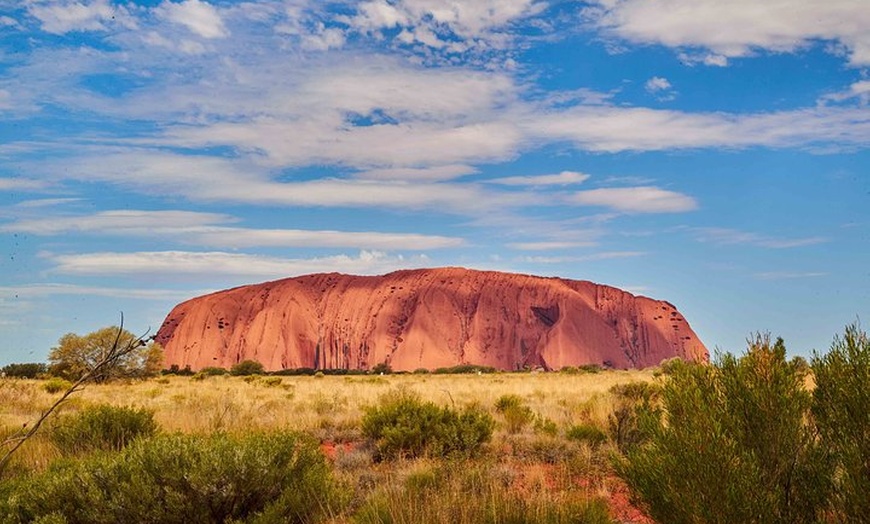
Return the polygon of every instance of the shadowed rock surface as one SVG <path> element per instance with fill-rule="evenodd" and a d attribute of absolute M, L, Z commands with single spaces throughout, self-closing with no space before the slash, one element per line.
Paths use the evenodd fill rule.
<path fill-rule="evenodd" d="M 619 289 L 589 282 L 458 268 L 403 270 L 380 276 L 356 276 L 333 273 L 311 275 L 240 287 L 191 299 L 174 307 L 157 333 L 157 340 L 165 347 L 165 365 L 189 366 L 195 370 L 208 366 L 229 367 L 245 359 L 259 360 L 267 370 L 308 367 L 322 369 L 368 369 L 385 361 L 395 370 L 433 369 L 464 364 L 485 365 L 509 371 L 535 365 L 550 369 L 591 364 L 618 368 L 647 367 L 674 356 L 690 360 L 708 360 L 708 352 L 676 308 L 668 302 L 633 295 Z"/>

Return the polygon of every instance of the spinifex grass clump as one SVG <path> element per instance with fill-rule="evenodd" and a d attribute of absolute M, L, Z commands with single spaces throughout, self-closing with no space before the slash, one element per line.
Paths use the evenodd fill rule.
<path fill-rule="evenodd" d="M 97 454 L 85 459 L 58 463 L 41 475 L 22 479 L 3 488 L 4 502 L 0 500 L 0 522 L 28 522 L 49 517 L 59 522 L 99 524 L 112 524 L 122 522 L 199 523 L 232 522 L 315 522 L 328 513 L 330 504 L 336 504 L 336 495 L 325 459 L 314 441 L 292 433 L 279 432 L 270 434 L 255 433 L 236 437 L 221 433 L 208 436 L 166 435 L 137 441 L 119 453 Z"/>
<path fill-rule="evenodd" d="M 439 406 L 431 402 L 423 402 L 419 396 L 406 390 L 397 390 L 382 396 L 378 404 L 366 409 L 362 424 L 363 434 L 374 442 L 380 457 L 414 457 L 427 454 L 438 456 L 456 453 L 473 454 L 486 442 L 490 440 L 494 426 L 494 421 L 491 415 L 478 406 L 471 405 L 460 410 Z"/>
<path fill-rule="evenodd" d="M 97 451 L 120 451 L 135 439 L 154 435 L 158 429 L 153 417 L 153 412 L 141 408 L 119 407 L 108 405 L 99 405 L 86 408 L 80 412 L 61 417 L 49 434 L 52 442 L 64 455 L 72 455 Z"/>

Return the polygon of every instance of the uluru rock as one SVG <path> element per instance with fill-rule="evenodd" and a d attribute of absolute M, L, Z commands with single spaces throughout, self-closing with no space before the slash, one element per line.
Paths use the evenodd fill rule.
<path fill-rule="evenodd" d="M 245 359 L 260 361 L 267 370 L 299 368 L 336 369 L 369 369 L 383 362 L 396 370 L 432 369 L 468 363 L 508 370 L 539 366 L 548 369 L 594 364 L 618 368 L 648 367 L 674 356 L 689 360 L 706 361 L 709 353 L 683 317 L 670 303 L 631 294 L 616 288 L 582 281 L 456 268 L 403 270 L 380 276 L 356 276 L 333 273 L 311 275 L 240 287 L 195 298 L 175 306 L 155 336 L 165 349 L 165 365 L 198 369 L 209 366 L 229 367 Z"/>

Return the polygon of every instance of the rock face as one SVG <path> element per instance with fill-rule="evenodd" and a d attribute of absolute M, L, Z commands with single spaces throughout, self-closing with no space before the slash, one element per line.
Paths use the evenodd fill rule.
<path fill-rule="evenodd" d="M 550 369 L 591 364 L 619 368 L 648 367 L 674 355 L 689 360 L 708 360 L 708 351 L 673 305 L 590 282 L 453 268 L 399 271 L 376 277 L 335 274 L 316 274 L 241 287 L 192 299 L 174 307 L 156 335 L 165 350 L 165 365 L 189 366 L 195 370 L 208 366 L 229 367 L 245 359 L 259 360 L 267 370 L 308 367 L 322 369 L 368 369 L 385 361 L 395 370 L 431 369 L 472 363 L 511 371 L 527 366 Z"/>

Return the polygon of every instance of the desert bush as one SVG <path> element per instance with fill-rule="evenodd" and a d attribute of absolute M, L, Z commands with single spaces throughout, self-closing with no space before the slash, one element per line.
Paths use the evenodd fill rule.
<path fill-rule="evenodd" d="M 824 356 L 815 355 L 812 361 L 815 383 L 813 413 L 824 447 L 829 451 L 836 468 L 833 502 L 838 522 L 870 522 L 870 387 L 870 338 L 854 323 L 846 328 L 844 336 L 835 338 L 830 351 Z"/>
<path fill-rule="evenodd" d="M 608 441 L 607 433 L 596 425 L 585 423 L 572 426 L 566 430 L 566 438 L 568 439 L 587 444 L 594 449 L 596 449 Z"/>
<path fill-rule="evenodd" d="M 625 459 L 617 462 L 617 470 L 655 520 L 672 523 L 817 523 L 824 508 L 828 490 L 829 471 L 810 426 L 805 423 L 809 414 L 811 397 L 804 387 L 805 371 L 785 358 L 785 347 L 781 339 L 772 344 L 769 337 L 758 335 L 750 342 L 748 351 L 739 359 L 727 354 L 712 365 L 678 365 L 665 383 L 661 395 L 661 405 L 643 404 L 637 412 L 638 425 L 649 438 L 628 448 Z"/>
<path fill-rule="evenodd" d="M 530 408 L 526 406 L 522 398 L 517 395 L 511 394 L 506 394 L 498 398 L 495 404 L 495 409 L 503 416 L 508 433 L 515 434 L 523 430 L 523 428 L 534 420 L 534 414 Z"/>
<path fill-rule="evenodd" d="M 235 376 L 242 376 L 261 375 L 265 373 L 263 364 L 257 361 L 251 360 L 244 360 L 232 366 L 230 373 Z"/>
<path fill-rule="evenodd" d="M 390 365 L 385 362 L 376 364 L 371 370 L 372 374 L 380 375 L 384 375 L 391 374 L 393 371 Z"/>
<path fill-rule="evenodd" d="M 45 374 L 48 370 L 48 366 L 44 363 L 12 363 L 0 368 L 0 376 L 3 376 L 13 378 L 25 378 L 34 379 L 41 375 Z"/>
<path fill-rule="evenodd" d="M 315 441 L 290 433 L 252 434 L 235 437 L 224 434 L 206 436 L 166 435 L 138 441 L 118 453 L 101 454 L 56 465 L 44 473 L 18 481 L 4 502 L 0 502 L 0 521 L 14 523 L 47 518 L 74 523 L 108 524 L 122 522 L 199 523 L 238 522 L 315 522 L 329 511 L 329 503 L 342 498 L 334 489 L 325 460 Z"/>
<path fill-rule="evenodd" d="M 614 407 L 608 418 L 608 428 L 610 437 L 620 451 L 624 453 L 645 441 L 648 437 L 646 430 L 639 425 L 640 412 L 649 412 L 654 409 L 660 390 L 658 386 L 645 382 L 630 382 L 622 384 L 617 384 L 609 389 L 614 398 Z"/>
<path fill-rule="evenodd" d="M 86 407 L 82 412 L 61 416 L 50 431 L 50 440 L 64 455 L 73 455 L 101 450 L 106 451 L 120 451 L 136 438 L 153 436 L 157 431 L 157 425 L 153 417 L 153 412 L 143 409 L 105 405 Z"/>
<path fill-rule="evenodd" d="M 433 372 L 435 374 L 487 374 L 494 373 L 497 371 L 494 367 L 469 364 L 456 365 L 458 366 L 436 368 Z"/>
<path fill-rule="evenodd" d="M 495 422 L 490 415 L 478 406 L 470 406 L 457 410 L 422 401 L 419 396 L 406 390 L 397 390 L 382 396 L 377 405 L 366 408 L 362 423 L 363 434 L 374 442 L 380 458 L 401 456 L 414 457 L 429 454 L 436 456 L 456 453 L 473 454 L 486 442 L 490 440 Z"/>
<path fill-rule="evenodd" d="M 215 366 L 210 366 L 208 367 L 204 367 L 197 372 L 206 376 L 220 376 L 225 375 L 230 372 L 224 368 Z M 252 362 L 250 361 L 243 361 L 246 362 Z"/>
<path fill-rule="evenodd" d="M 51 394 L 55 394 L 64 391 L 68 390 L 73 385 L 70 381 L 63 379 L 59 377 L 52 377 L 45 381 L 42 386 L 45 391 Z"/>
<path fill-rule="evenodd" d="M 270 376 L 272 377 L 267 377 L 262 380 L 262 385 L 269 387 L 276 387 L 282 385 L 282 379 L 277 376 Z"/>

